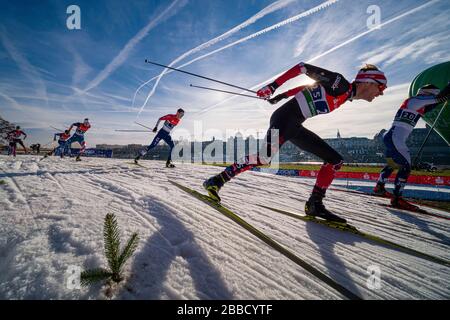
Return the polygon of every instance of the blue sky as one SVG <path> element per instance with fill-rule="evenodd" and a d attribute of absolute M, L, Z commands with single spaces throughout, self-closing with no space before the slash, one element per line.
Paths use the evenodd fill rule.
<path fill-rule="evenodd" d="M 11 122 L 19 124 L 29 133 L 29 142 L 49 142 L 54 131 L 50 126 L 61 128 L 89 116 L 94 127 L 87 135 L 88 146 L 99 143 L 147 143 L 152 139 L 150 134 L 116 132 L 115 129 L 140 129 L 134 120 L 152 127 L 159 116 L 173 112 L 179 107 L 186 109 L 186 116 L 174 134 L 175 138 L 192 136 L 195 126 L 204 128 L 206 136 L 224 136 L 226 131 L 239 130 L 245 134 L 254 130 L 266 130 L 271 112 L 276 108 L 263 101 L 190 88 L 189 83 L 230 90 L 220 85 L 174 72 L 163 75 L 156 85 L 155 79 L 138 89 L 145 82 L 160 75 L 163 69 L 143 63 L 146 58 L 176 67 L 186 64 L 183 69 L 249 88 L 257 88 L 300 61 L 309 61 L 313 64 L 342 73 L 348 80 L 352 80 L 358 68 L 365 62 L 375 63 L 387 74 L 389 89 L 373 102 L 349 102 L 331 114 L 319 116 L 307 121 L 305 125 L 324 138 L 334 137 L 338 128 L 343 136 L 372 136 L 384 128 L 388 128 L 397 109 L 407 94 L 408 85 L 414 76 L 427 67 L 450 60 L 450 2 L 446 0 L 418 1 L 305 1 L 283 0 L 278 1 L 250 0 L 102 1 L 32 1 L 3 1 L 0 16 L 0 115 Z M 66 8 L 74 3 L 81 8 L 81 30 L 69 30 L 66 26 Z M 376 4 L 380 9 L 382 27 L 368 33 L 367 20 L 370 16 L 366 8 Z M 309 80 L 303 76 L 286 84 L 285 89 Z"/>

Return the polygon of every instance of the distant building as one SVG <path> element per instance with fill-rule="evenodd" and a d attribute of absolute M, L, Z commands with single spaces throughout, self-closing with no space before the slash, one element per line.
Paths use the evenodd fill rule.
<path fill-rule="evenodd" d="M 431 162 L 435 164 L 450 164 L 450 146 L 433 130 L 428 139 L 421 153 L 420 160 L 427 162 Z M 427 135 L 429 131 L 429 127 L 426 128 L 414 129 L 412 133 L 407 141 L 407 144 L 410 149 L 413 160 L 417 154 Z"/>
<path fill-rule="evenodd" d="M 221 145 L 223 153 L 222 162 L 230 162 L 240 160 L 244 154 L 254 153 L 256 144 L 258 150 L 262 145 L 264 140 L 250 136 L 244 139 L 241 133 L 237 133 L 235 137 L 230 137 L 225 141 L 213 139 L 209 141 L 198 142 L 192 142 L 182 141 L 186 144 L 191 146 L 191 160 L 197 162 L 218 160 L 216 152 L 219 152 Z M 342 155 L 346 163 L 385 163 L 384 152 L 383 136 L 386 131 L 384 128 L 371 139 L 363 137 L 357 137 L 343 138 L 339 130 L 337 131 L 336 138 L 324 139 L 327 143 Z M 439 165 L 450 165 L 450 149 L 446 142 L 437 134 L 434 131 L 430 136 L 423 150 L 421 160 Z M 295 145 L 288 141 L 280 148 L 280 162 L 295 162 L 322 161 L 318 157 L 299 149 Z M 99 144 L 97 149 L 110 149 L 114 150 L 113 157 L 118 158 L 134 158 L 140 150 L 146 147 L 139 144 L 132 144 L 124 146 Z M 413 160 L 430 129 L 414 129 L 407 143 L 411 151 L 411 156 Z M 144 157 L 147 159 L 166 160 L 168 156 L 169 148 L 165 143 L 161 143 Z M 211 154 L 203 155 L 203 151 L 212 143 L 215 144 L 208 149 L 216 148 Z M 176 140 L 174 144 L 179 144 Z"/>

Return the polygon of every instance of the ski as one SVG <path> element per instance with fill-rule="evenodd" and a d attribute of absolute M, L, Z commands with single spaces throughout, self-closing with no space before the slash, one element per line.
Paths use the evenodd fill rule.
<path fill-rule="evenodd" d="M 446 266 L 450 266 L 450 261 L 439 258 L 404 246 L 382 238 L 377 236 L 366 233 L 359 230 L 355 227 L 347 223 L 346 224 L 324 220 L 309 216 L 292 213 L 287 211 L 274 208 L 263 205 L 259 205 L 259 206 L 269 210 L 283 214 L 291 217 L 297 219 L 307 222 L 313 222 L 319 224 L 345 232 L 351 233 L 360 236 L 364 238 L 375 242 L 381 245 L 385 245 L 399 250 L 405 253 L 440 264 Z"/>
<path fill-rule="evenodd" d="M 170 180 L 169 181 L 170 183 L 199 200 L 207 204 L 229 218 L 277 251 L 285 256 L 298 265 L 312 274 L 349 299 L 360 300 L 361 298 L 350 291 L 308 263 L 303 260 L 267 235 L 244 220 L 230 210 L 219 203 L 211 199 L 210 197 Z"/>
<path fill-rule="evenodd" d="M 127 164 L 130 164 L 141 167 L 142 168 L 149 169 L 149 168 L 139 163 L 131 162 L 127 162 Z"/>
<path fill-rule="evenodd" d="M 391 199 L 391 197 L 377 194 L 369 192 L 365 192 L 361 191 L 338 188 L 331 187 L 333 188 L 329 188 L 329 190 L 343 192 L 356 194 L 370 196 L 374 197 L 387 199 Z M 419 203 L 415 201 L 408 199 L 409 202 L 413 204 L 427 207 L 431 208 L 445 211 L 446 210 L 435 206 Z M 388 193 L 391 194 L 393 197 L 392 193 Z M 443 216 L 438 216 L 441 217 Z"/>
<path fill-rule="evenodd" d="M 427 215 L 434 217 L 443 219 L 450 220 L 450 217 L 448 217 L 432 213 L 420 208 L 418 208 L 414 210 L 410 210 L 403 208 L 395 207 L 389 204 L 378 204 L 378 205 L 403 212 L 408 213 L 417 213 Z"/>

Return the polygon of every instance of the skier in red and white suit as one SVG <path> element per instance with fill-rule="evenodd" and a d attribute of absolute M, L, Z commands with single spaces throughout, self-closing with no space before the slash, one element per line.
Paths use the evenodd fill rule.
<path fill-rule="evenodd" d="M 145 150 L 141 150 L 138 156 L 133 160 L 137 164 L 139 159 L 142 157 L 152 149 L 156 147 L 161 140 L 165 141 L 169 146 L 170 150 L 169 151 L 169 155 L 166 163 L 166 167 L 174 168 L 176 166 L 171 163 L 171 157 L 172 149 L 174 148 L 174 144 L 170 135 L 171 130 L 176 126 L 184 115 L 184 109 L 178 109 L 176 114 L 169 114 L 159 118 L 152 132 L 156 132 L 158 126 L 161 121 L 165 121 L 162 127 L 154 138 L 151 144 Z"/>
<path fill-rule="evenodd" d="M 391 203 L 393 206 L 409 210 L 417 210 L 417 207 L 411 204 L 402 198 L 402 193 L 411 172 L 411 162 L 410 151 L 406 144 L 406 141 L 419 120 L 423 115 L 431 111 L 440 104 L 450 99 L 450 83 L 442 91 L 433 84 L 429 84 L 420 88 L 416 96 L 412 96 L 404 101 L 396 114 L 391 128 L 385 134 L 383 139 L 386 149 L 385 153 L 387 164 L 381 172 L 374 191 L 377 194 L 391 197 Z M 385 184 L 395 168 L 399 168 L 394 183 L 395 187 L 392 195 L 387 192 L 385 188 Z"/>
<path fill-rule="evenodd" d="M 329 113 L 340 107 L 343 103 L 357 99 L 362 99 L 370 102 L 376 97 L 382 94 L 387 85 L 387 80 L 384 74 L 376 66 L 368 65 L 359 70 L 354 81 L 350 83 L 341 74 L 333 72 L 305 63 L 299 63 L 279 77 L 273 82 L 257 91 L 258 96 L 266 99 L 273 104 L 289 97 L 295 97 L 280 107 L 272 114 L 264 148 L 267 148 L 268 157 L 278 152 L 277 146 L 282 146 L 285 142 L 290 141 L 298 147 L 325 160 L 318 174 L 315 186 L 310 197 L 305 206 L 306 214 L 345 223 L 345 219 L 338 217 L 327 210 L 322 203 L 326 191 L 332 182 L 336 172 L 342 167 L 343 157 L 317 135 L 301 125 L 306 119 L 317 115 Z M 203 185 L 213 199 L 220 201 L 218 193 L 221 187 L 227 182 L 240 173 L 260 165 L 268 164 L 271 160 L 259 155 L 249 155 L 243 161 L 237 162 L 227 168 L 221 173 L 206 180 Z M 287 81 L 301 74 L 305 74 L 314 80 L 315 84 L 302 86 L 292 89 L 271 98 L 272 94 Z M 271 134 L 270 129 L 277 129 L 279 133 L 279 143 L 272 144 L 270 140 Z"/>

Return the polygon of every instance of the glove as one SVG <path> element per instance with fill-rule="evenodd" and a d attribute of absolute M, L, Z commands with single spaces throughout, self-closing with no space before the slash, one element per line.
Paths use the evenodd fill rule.
<path fill-rule="evenodd" d="M 449 100 L 450 96 L 450 81 L 445 88 L 437 95 L 437 99 L 443 102 Z"/>
<path fill-rule="evenodd" d="M 275 91 L 278 87 L 278 84 L 275 82 L 273 82 L 269 84 L 262 88 L 257 91 L 257 96 L 261 98 L 266 99 L 270 97 Z"/>
<path fill-rule="evenodd" d="M 155 132 L 157 132 L 157 127 L 154 127 L 153 132 L 157 133 Z"/>
<path fill-rule="evenodd" d="M 288 97 L 284 94 L 280 94 L 270 99 L 268 99 L 268 102 L 271 104 L 275 104 L 282 100 L 283 99 L 287 98 Z"/>

